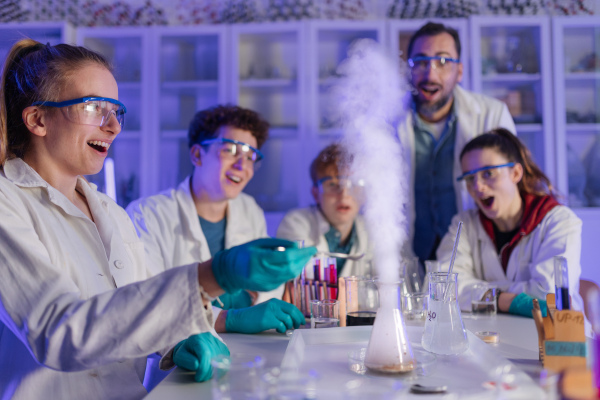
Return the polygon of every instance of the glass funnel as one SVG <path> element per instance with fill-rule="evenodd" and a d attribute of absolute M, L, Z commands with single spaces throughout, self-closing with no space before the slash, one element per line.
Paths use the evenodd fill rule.
<path fill-rule="evenodd" d="M 407 336 L 406 329 L 402 316 L 400 304 L 402 282 L 386 282 L 378 281 L 377 285 L 379 293 L 380 304 L 378 309 L 368 345 L 364 363 L 366 367 L 372 370 L 389 373 L 408 372 L 413 370 L 417 364 Z"/>
<path fill-rule="evenodd" d="M 429 296 L 428 309 L 425 321 L 425 327 L 422 339 L 422 345 L 424 349 L 433 353 L 446 355 L 459 354 L 467 350 L 469 346 L 467 335 L 461 316 L 460 309 L 457 300 L 457 273 L 438 272 L 429 274 Z"/>

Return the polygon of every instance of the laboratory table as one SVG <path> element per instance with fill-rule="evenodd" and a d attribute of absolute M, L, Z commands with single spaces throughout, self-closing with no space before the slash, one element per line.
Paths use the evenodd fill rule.
<path fill-rule="evenodd" d="M 474 333 L 480 331 L 493 331 L 499 333 L 499 343 L 493 345 L 498 354 L 512 362 L 516 367 L 531 375 L 538 374 L 542 368 L 538 358 L 538 343 L 535 325 L 533 319 L 503 314 L 499 314 L 494 317 L 474 317 L 468 313 L 463 313 L 462 318 L 466 328 Z M 221 335 L 232 353 L 256 353 L 264 355 L 266 359 L 265 368 L 278 367 L 281 363 L 290 339 L 286 335 L 271 331 L 251 335 L 226 333 Z M 210 381 L 199 383 L 193 382 L 193 373 L 176 368 L 145 398 L 150 400 L 161 399 L 208 399 L 212 398 Z"/>

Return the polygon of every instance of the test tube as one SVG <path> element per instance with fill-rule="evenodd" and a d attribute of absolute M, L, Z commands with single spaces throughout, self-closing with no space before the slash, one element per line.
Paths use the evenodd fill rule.
<path fill-rule="evenodd" d="M 555 285 L 555 294 L 556 310 L 570 310 L 569 289 L 569 285 L 568 270 L 567 261 L 565 257 L 559 256 L 555 256 L 554 259 Z"/>

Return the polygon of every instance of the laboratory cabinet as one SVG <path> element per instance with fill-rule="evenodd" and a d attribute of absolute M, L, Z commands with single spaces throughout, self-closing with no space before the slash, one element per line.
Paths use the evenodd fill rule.
<path fill-rule="evenodd" d="M 554 45 L 554 110 L 557 176 L 556 185 L 570 206 L 583 221 L 582 236 L 582 268 L 586 278 L 600 282 L 600 270 L 596 267 L 599 256 L 597 239 L 600 234 L 600 17 L 554 17 L 552 23 L 552 38 Z"/>
<path fill-rule="evenodd" d="M 114 161 L 114 193 L 119 204 L 124 206 L 148 192 L 156 176 L 152 174 L 154 159 L 151 154 L 152 140 L 156 138 L 155 130 L 149 117 L 152 104 L 152 70 L 154 66 L 151 59 L 151 28 L 77 28 L 77 44 L 84 46 L 105 56 L 112 65 L 115 78 L 118 84 L 120 101 L 125 104 L 127 110 L 123 129 L 109 149 L 108 157 Z M 107 192 L 112 190 L 106 186 L 113 178 L 107 178 L 102 172 L 87 178 L 97 184 L 100 190 Z"/>
<path fill-rule="evenodd" d="M 500 99 L 506 103 L 516 125 L 517 135 L 530 149 L 534 159 L 552 181 L 556 179 L 556 165 L 554 157 L 555 141 L 554 135 L 551 50 L 550 17 L 495 16 L 491 17 L 478 16 L 470 18 L 471 34 L 471 52 L 472 90 Z"/>

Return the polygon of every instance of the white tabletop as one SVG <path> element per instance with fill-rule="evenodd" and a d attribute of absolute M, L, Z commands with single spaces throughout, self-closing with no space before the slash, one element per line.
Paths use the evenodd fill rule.
<path fill-rule="evenodd" d="M 463 313 L 462 317 L 466 328 L 475 333 L 479 331 L 496 331 L 499 335 L 499 343 L 493 345 L 500 355 L 506 358 L 519 368 L 530 374 L 534 374 L 542 369 L 541 364 L 538 360 L 538 344 L 536 328 L 533 319 L 501 314 L 494 317 L 486 317 L 474 318 L 468 313 Z M 264 355 L 266 359 L 266 368 L 280 366 L 289 341 L 288 336 L 272 331 L 253 335 L 235 334 L 225 334 L 221 335 L 232 353 L 259 353 Z M 212 398 L 210 381 L 199 383 L 193 382 L 193 373 L 184 371 L 177 368 L 148 395 L 145 399 L 208 399 Z"/>

